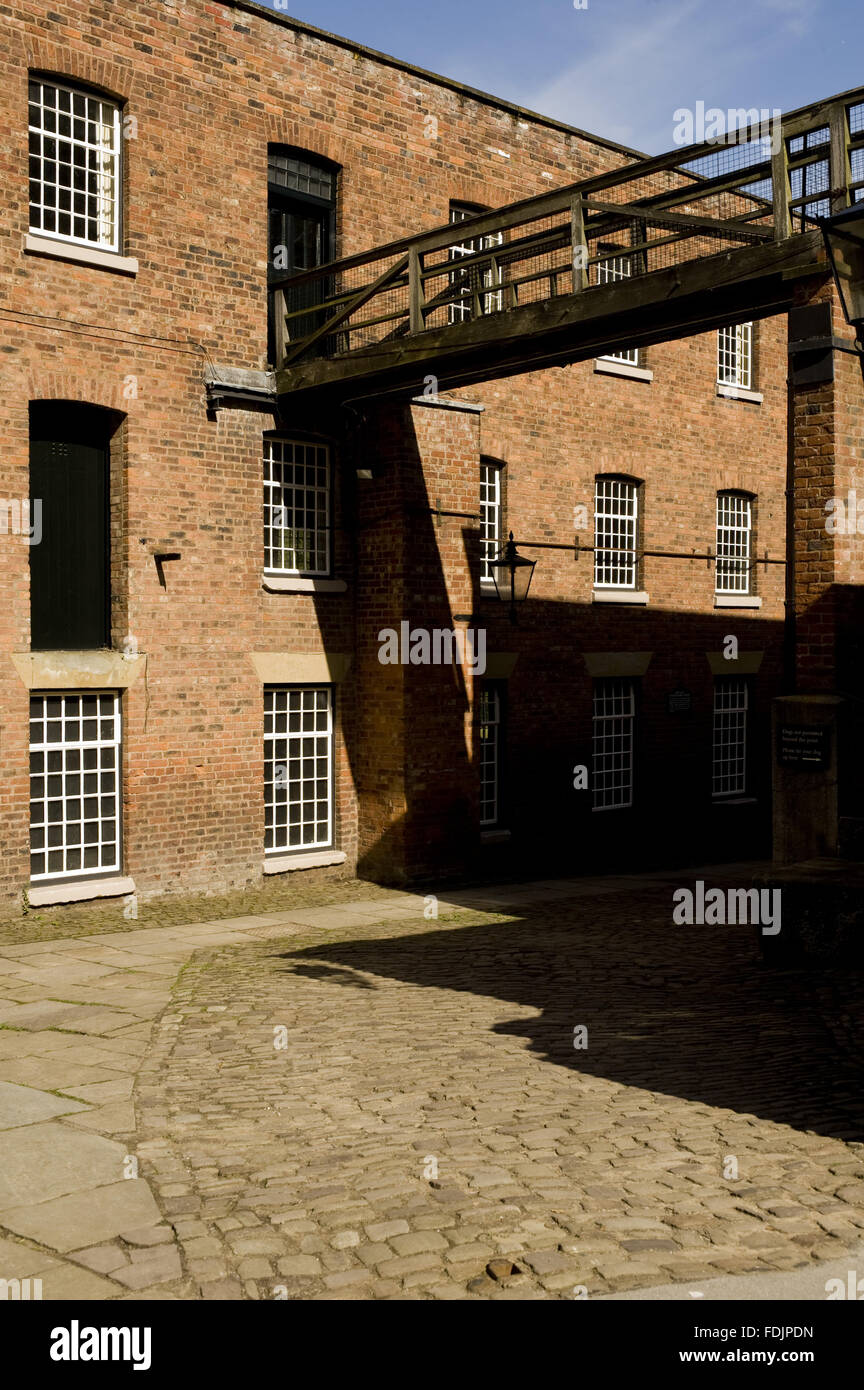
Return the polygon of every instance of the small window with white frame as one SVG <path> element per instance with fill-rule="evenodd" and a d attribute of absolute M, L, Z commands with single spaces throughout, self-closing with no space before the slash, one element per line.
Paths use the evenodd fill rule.
<path fill-rule="evenodd" d="M 737 388 L 743 390 L 753 390 L 753 322 L 747 322 L 718 329 L 718 354 L 717 377 L 718 385 Z"/>
<path fill-rule="evenodd" d="M 29 84 L 29 145 L 30 231 L 39 235 L 117 253 L 120 249 L 121 167 L 121 107 L 109 98 L 45 77 L 33 76 Z"/>
<path fill-rule="evenodd" d="M 328 686 L 273 686 L 264 690 L 265 854 L 281 854 L 333 847 L 333 727 L 332 688 Z"/>
<path fill-rule="evenodd" d="M 592 809 L 596 811 L 627 808 L 633 805 L 635 721 L 636 706 L 634 681 L 615 677 L 595 680 L 593 696 L 593 744 Z"/>
<path fill-rule="evenodd" d="M 491 585 L 494 581 L 490 563 L 500 552 L 503 533 L 503 481 L 501 464 L 489 459 L 480 459 L 480 581 Z"/>
<path fill-rule="evenodd" d="M 484 315 L 500 311 L 502 307 L 502 291 L 496 288 L 501 279 L 500 270 L 493 264 L 480 268 L 470 266 L 462 270 L 454 270 L 451 274 L 451 284 L 458 289 L 458 299 L 448 305 L 448 321 L 450 325 L 472 319 L 478 304 L 480 313 Z M 457 261 L 481 251 L 490 250 L 503 243 L 503 232 L 498 232 L 479 238 L 465 240 L 449 248 L 449 259 Z M 480 207 L 453 202 L 450 206 L 450 223 L 454 225 L 474 217 L 486 210 Z"/>
<path fill-rule="evenodd" d="M 752 499 L 746 494 L 728 491 L 717 493 L 715 593 L 725 595 L 749 595 L 751 591 Z"/>
<path fill-rule="evenodd" d="M 502 804 L 503 724 L 503 687 L 501 682 L 483 681 L 479 691 L 479 716 L 480 826 L 487 829 L 500 825 Z"/>
<path fill-rule="evenodd" d="M 611 283 L 632 277 L 631 257 L 622 254 L 599 261 L 596 265 L 596 283 L 599 285 Z M 618 362 L 638 367 L 640 363 L 640 349 L 623 349 L 619 351 L 601 355 L 600 360 Z"/>
<path fill-rule="evenodd" d="M 329 448 L 321 443 L 267 436 L 264 441 L 264 572 L 276 575 L 320 577 L 330 573 L 331 530 L 331 478 Z"/>
<path fill-rule="evenodd" d="M 613 476 L 598 476 L 595 480 L 594 587 L 598 589 L 637 589 L 638 557 L 637 553 L 639 484 L 632 480 Z"/>
<path fill-rule="evenodd" d="M 34 693 L 30 700 L 30 796 L 31 880 L 35 882 L 102 876 L 119 871 L 121 859 L 120 808 L 121 713 L 119 693 L 88 691 Z"/>
<path fill-rule="evenodd" d="M 747 679 L 739 677 L 723 677 L 715 679 L 714 694 L 712 765 L 712 796 L 716 799 L 745 795 L 747 791 L 747 750 L 749 690 Z"/>

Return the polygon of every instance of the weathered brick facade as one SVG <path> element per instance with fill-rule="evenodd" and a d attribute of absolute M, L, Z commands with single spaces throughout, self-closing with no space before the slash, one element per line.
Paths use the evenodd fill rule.
<path fill-rule="evenodd" d="M 334 446 L 334 576 L 347 581 L 345 593 L 266 592 L 261 583 L 262 432 L 275 424 L 266 413 L 228 406 L 207 412 L 206 367 L 264 369 L 267 355 L 267 144 L 292 145 L 340 166 L 336 254 L 344 255 L 446 222 L 451 200 L 498 206 L 622 164 L 630 153 L 247 5 L 219 0 L 148 0 L 134 7 L 61 0 L 49 10 L 12 0 L 0 37 L 0 162 L 6 196 L 0 214 L 0 318 L 2 329 L 3 496 L 28 496 L 28 404 L 34 400 L 83 401 L 122 412 L 111 457 L 112 647 L 134 638 L 147 666 L 123 695 L 124 870 L 142 896 L 233 888 L 259 880 L 263 859 L 262 679 L 252 654 L 339 654 L 352 660 L 335 693 L 335 842 L 350 869 L 378 878 L 533 864 L 569 872 L 606 862 L 744 856 L 769 846 L 769 708 L 781 682 L 785 571 L 780 563 L 756 569 L 761 609 L 715 611 L 713 571 L 704 560 L 645 557 L 640 584 L 651 596 L 644 608 L 592 603 L 592 556 L 540 549 L 530 597 L 512 628 L 500 603 L 479 593 L 477 522 L 445 513 L 477 513 L 480 455 L 504 463 L 507 528 L 524 542 L 570 542 L 577 505 L 592 511 L 595 474 L 623 472 L 642 480 L 644 548 L 689 553 L 715 549 L 715 493 L 728 487 L 754 494 L 756 553 L 780 561 L 785 554 L 786 322 L 774 318 L 755 325 L 757 402 L 717 395 L 715 332 L 648 349 L 652 381 L 615 376 L 586 363 L 469 388 L 453 396 L 483 412 L 406 403 L 374 405 L 316 421 L 284 408 L 283 429 L 312 431 Z M 125 117 L 123 255 L 139 261 L 136 275 L 27 251 L 27 71 L 53 74 L 121 99 Z M 486 628 L 490 653 L 517 655 L 507 687 L 508 844 L 480 843 L 472 682 L 447 667 L 381 666 L 377 632 L 400 624 L 452 627 L 457 613 Z M 0 896 L 18 902 L 28 882 L 27 693 L 13 657 L 29 653 L 28 546 L 10 535 L 0 538 Z M 584 653 L 653 653 L 640 687 L 635 808 L 592 816 L 589 792 L 573 790 L 573 766 L 591 763 L 591 681 Z M 740 805 L 712 806 L 710 780 L 713 678 L 708 659 L 730 634 L 762 659 L 754 682 L 752 799 Z M 667 694 L 683 687 L 693 696 L 690 711 L 669 713 Z M 159 572 L 153 550 L 177 554 Z M 864 487 L 851 462 L 843 477 Z"/>

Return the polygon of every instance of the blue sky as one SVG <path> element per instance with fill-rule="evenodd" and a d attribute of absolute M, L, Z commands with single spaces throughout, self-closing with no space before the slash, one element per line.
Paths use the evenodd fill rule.
<path fill-rule="evenodd" d="M 368 0 L 282 0 L 279 11 L 630 146 L 654 153 L 673 148 L 674 111 L 703 101 L 707 107 L 789 109 L 864 83 L 864 3 L 860 0 L 587 0 L 587 8 L 575 10 L 571 0 Z"/>

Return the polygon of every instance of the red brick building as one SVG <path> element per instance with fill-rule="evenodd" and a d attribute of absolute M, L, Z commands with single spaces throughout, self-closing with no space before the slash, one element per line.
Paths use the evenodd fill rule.
<path fill-rule="evenodd" d="M 770 850 L 770 707 L 782 687 L 787 463 L 786 320 L 776 318 L 599 360 L 436 395 L 422 379 L 401 403 L 365 401 L 320 419 L 272 396 L 267 274 L 333 259 L 622 165 L 635 153 L 239 0 L 147 0 L 134 7 L 61 0 L 50 9 L 12 0 L 0 38 L 0 163 L 6 195 L 0 215 L 3 488 L 10 523 L 0 545 L 0 896 L 7 905 L 133 892 L 146 897 L 249 886 L 265 873 L 350 871 L 382 879 L 525 869 L 572 873 L 607 865 L 749 857 Z M 490 585 L 486 563 L 511 528 L 519 541 L 614 545 L 615 555 L 540 548 L 529 598 L 515 627 Z M 485 664 L 383 664 L 382 631 L 470 629 L 485 632 Z M 725 654 L 730 636 L 739 648 L 733 676 Z M 606 275 L 626 274 L 612 255 Z"/>

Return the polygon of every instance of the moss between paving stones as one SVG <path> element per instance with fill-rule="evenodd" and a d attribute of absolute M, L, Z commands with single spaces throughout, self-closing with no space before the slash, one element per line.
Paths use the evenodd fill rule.
<path fill-rule="evenodd" d="M 100 933 L 133 931 L 328 905 L 368 898 L 384 898 L 392 891 L 377 884 L 343 875 L 304 881 L 304 875 L 290 874 L 264 883 L 260 888 L 236 891 L 216 896 L 201 894 L 157 899 L 147 903 L 138 903 L 138 919 L 128 919 L 123 916 L 125 900 L 121 898 L 40 908 L 30 908 L 17 915 L 0 918 L 0 945 L 18 945 L 45 940 L 77 938 Z"/>

